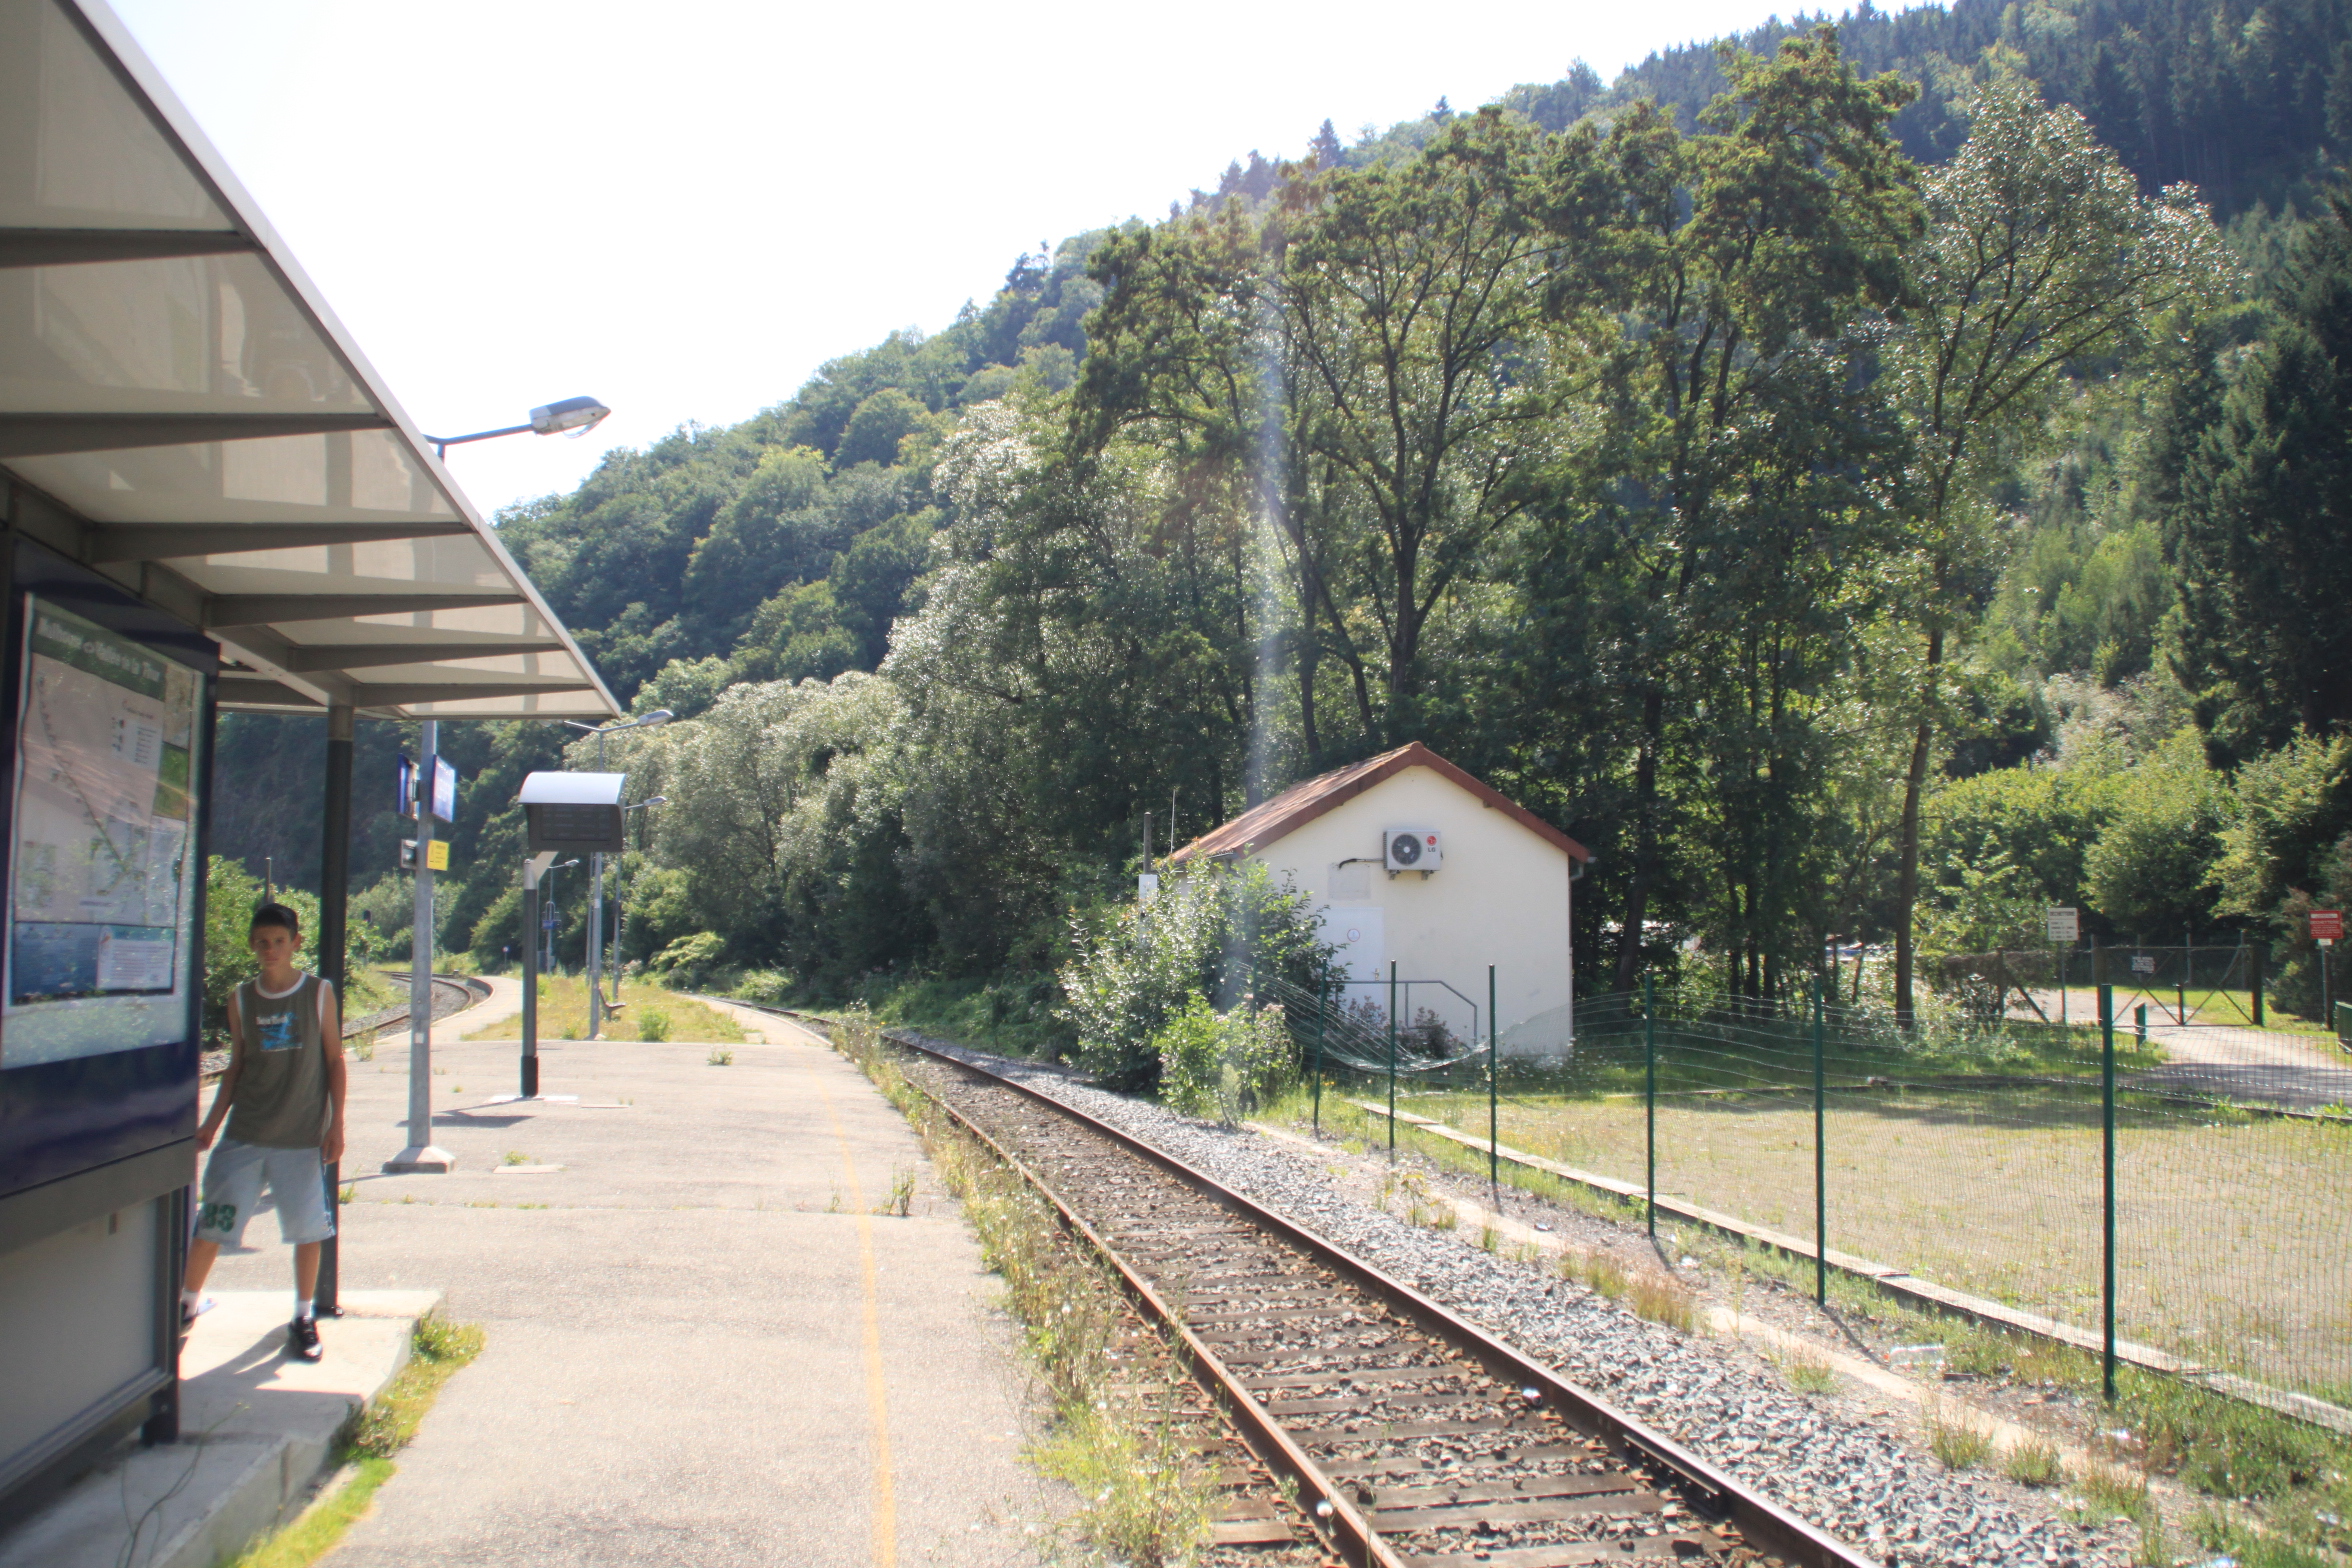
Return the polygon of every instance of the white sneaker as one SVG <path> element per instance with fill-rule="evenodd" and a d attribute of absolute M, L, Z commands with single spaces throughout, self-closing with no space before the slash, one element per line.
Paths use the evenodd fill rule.
<path fill-rule="evenodd" d="M 181 1325 L 184 1330 L 191 1326 L 196 1318 L 212 1310 L 216 1304 L 215 1299 L 204 1295 L 191 1304 L 184 1295 L 181 1304 Z"/>

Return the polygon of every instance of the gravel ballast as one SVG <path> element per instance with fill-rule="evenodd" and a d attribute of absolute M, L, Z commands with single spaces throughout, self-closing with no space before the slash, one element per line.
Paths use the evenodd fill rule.
<path fill-rule="evenodd" d="M 1891 1568 L 2093 1565 L 2128 1562 L 2131 1554 L 2108 1532 L 2089 1533 L 2042 1508 L 2024 1513 L 1991 1493 L 1993 1486 L 1949 1471 L 1889 1433 L 1817 1406 L 1789 1390 L 1772 1370 L 1736 1347 L 1654 1324 L 1574 1283 L 1488 1254 L 1458 1235 L 1421 1228 L 1339 1191 L 1311 1161 L 1253 1133 L 1193 1120 L 1156 1105 L 1093 1088 L 1056 1071 L 920 1037 L 933 1049 L 974 1060 L 1116 1126 L 1297 1221 L 1557 1367 L 1570 1378 L 1697 1451 L 1775 1501 L 1871 1553 Z"/>

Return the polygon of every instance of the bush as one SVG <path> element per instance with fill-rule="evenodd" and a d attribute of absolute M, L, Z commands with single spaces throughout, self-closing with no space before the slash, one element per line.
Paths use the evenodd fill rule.
<path fill-rule="evenodd" d="M 662 1042 L 670 1038 L 671 1018 L 666 1011 L 659 1009 L 648 1009 L 641 1014 L 638 1023 L 639 1038 L 646 1042 Z"/>
<path fill-rule="evenodd" d="M 1059 974 L 1065 1002 L 1057 1014 L 1078 1033 L 1075 1061 L 1114 1089 L 1149 1088 L 1161 1075 L 1159 1035 L 1196 1002 L 1212 1009 L 1240 1005 L 1253 972 L 1312 990 L 1331 976 L 1332 946 L 1321 939 L 1311 900 L 1290 887 L 1276 885 L 1262 864 L 1237 868 L 1212 863 L 1181 868 L 1165 876 L 1158 896 L 1141 910 L 1124 905 L 1097 923 L 1074 922 L 1072 936 L 1079 957 Z"/>
<path fill-rule="evenodd" d="M 652 970 L 664 977 L 664 983 L 673 989 L 697 989 L 721 960 L 725 945 L 722 938 L 712 932 L 698 932 L 678 939 L 668 944 L 652 961 Z"/>
<path fill-rule="evenodd" d="M 743 973 L 731 994 L 743 1000 L 772 1006 L 785 1004 L 797 984 L 791 974 L 777 970 L 750 970 Z"/>
<path fill-rule="evenodd" d="M 1170 1106 L 1192 1116 L 1213 1116 L 1230 1125 L 1280 1093 L 1291 1079 L 1292 1047 L 1280 1007 L 1253 1008 L 1247 1003 L 1224 1015 L 1215 1011 L 1205 997 L 1195 992 L 1184 1009 L 1153 1037 L 1163 1095 Z"/>

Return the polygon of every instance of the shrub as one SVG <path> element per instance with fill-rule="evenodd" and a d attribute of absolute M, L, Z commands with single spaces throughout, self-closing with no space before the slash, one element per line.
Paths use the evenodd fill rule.
<path fill-rule="evenodd" d="M 1220 1014 L 1196 991 L 1182 1010 L 1151 1038 L 1163 1095 L 1171 1106 L 1189 1115 L 1213 1116 L 1231 1125 L 1279 1092 L 1290 1079 L 1292 1049 L 1280 1007 L 1251 1008 L 1247 1003 L 1229 1013 Z"/>
<path fill-rule="evenodd" d="M 647 1009 L 639 1017 L 639 1037 L 648 1042 L 662 1042 L 670 1038 L 671 1018 L 666 1011 L 659 1009 Z"/>
<path fill-rule="evenodd" d="M 654 958 L 652 966 L 672 988 L 698 988 L 721 959 L 725 944 L 717 934 L 708 931 L 694 933 L 671 942 Z"/>
<path fill-rule="evenodd" d="M 762 969 L 746 971 L 740 978 L 732 994 L 742 1000 L 774 1006 L 784 1004 L 792 993 L 796 983 L 792 975 L 783 971 Z"/>
<path fill-rule="evenodd" d="M 1333 948 L 1321 940 L 1311 899 L 1289 887 L 1276 885 L 1263 865 L 1239 867 L 1209 864 L 1181 868 L 1166 875 L 1156 898 L 1141 910 L 1124 905 L 1105 917 L 1074 922 L 1071 944 L 1079 956 L 1059 974 L 1065 1003 L 1057 1013 L 1079 1036 L 1074 1060 L 1112 1088 L 1151 1088 L 1162 1067 L 1158 1036 L 1199 997 L 1212 1007 L 1239 1005 L 1253 972 L 1311 989 L 1328 977 Z"/>

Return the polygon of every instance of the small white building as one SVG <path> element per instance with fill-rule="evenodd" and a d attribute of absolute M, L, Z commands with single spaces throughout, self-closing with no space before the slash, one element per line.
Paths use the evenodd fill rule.
<path fill-rule="evenodd" d="M 1488 965 L 1494 968 L 1501 1050 L 1512 1056 L 1564 1054 L 1573 1040 L 1572 884 L 1593 856 L 1583 845 L 1417 742 L 1302 782 L 1187 845 L 1172 857 L 1175 864 L 1204 857 L 1256 860 L 1319 904 L 1326 937 L 1340 947 L 1350 1002 L 1386 1014 L 1392 962 L 1395 967 L 1400 1025 L 1435 1019 L 1465 1043 L 1488 1028 Z"/>

